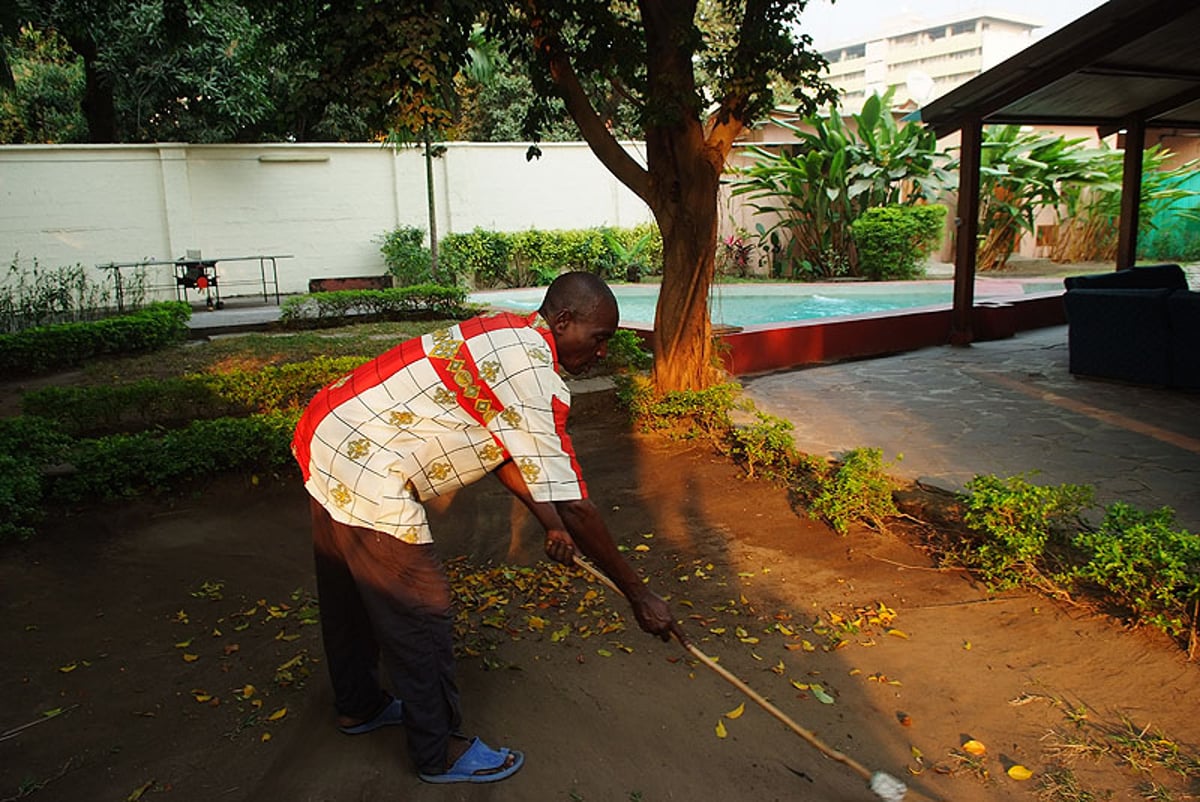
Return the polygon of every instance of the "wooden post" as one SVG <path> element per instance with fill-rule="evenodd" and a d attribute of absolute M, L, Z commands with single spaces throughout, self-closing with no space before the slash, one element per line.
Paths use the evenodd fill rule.
<path fill-rule="evenodd" d="M 972 322 L 973 295 L 976 264 L 980 203 L 980 171 L 982 136 L 982 119 L 976 115 L 966 119 L 961 129 L 961 139 L 959 177 L 959 190 L 956 225 L 956 247 L 952 314 L 951 319 L 950 344 L 962 346 L 968 345 L 973 341 Z"/>
<path fill-rule="evenodd" d="M 1129 120 L 1126 125 L 1125 140 L 1116 268 L 1121 269 L 1132 267 L 1136 262 L 1137 245 L 1145 132 L 1145 121 L 1138 118 Z"/>

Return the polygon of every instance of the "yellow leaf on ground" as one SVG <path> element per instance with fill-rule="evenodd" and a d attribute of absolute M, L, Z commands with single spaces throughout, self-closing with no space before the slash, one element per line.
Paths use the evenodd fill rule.
<path fill-rule="evenodd" d="M 193 640 L 189 638 L 189 639 L 175 643 L 174 646 L 180 649 L 186 648 L 190 646 Z"/>
<path fill-rule="evenodd" d="M 634 552 L 646 552 L 650 551 L 650 546 L 643 544 L 639 544 L 634 547 Z"/>
<path fill-rule="evenodd" d="M 986 746 L 981 742 L 973 739 L 967 741 L 962 745 L 962 749 L 969 754 L 975 756 L 982 756 L 986 751 Z"/>
<path fill-rule="evenodd" d="M 189 653 L 185 653 L 181 656 L 184 661 L 189 663 L 197 661 L 199 658 L 198 654 Z"/>
<path fill-rule="evenodd" d="M 1015 764 L 1008 768 L 1007 773 L 1012 780 L 1023 781 L 1030 779 L 1033 775 L 1032 771 L 1020 764 Z"/>
<path fill-rule="evenodd" d="M 269 732 L 264 732 L 260 737 L 260 742 L 266 742 L 270 740 L 272 736 Z"/>
<path fill-rule="evenodd" d="M 130 793 L 126 798 L 126 802 L 138 802 L 149 789 L 154 786 L 155 780 L 152 779 Z"/>
<path fill-rule="evenodd" d="M 285 706 L 270 714 L 267 719 L 269 721 L 277 721 L 283 718 L 287 715 L 287 707 Z"/>
<path fill-rule="evenodd" d="M 73 671 L 78 667 L 78 663 L 73 663 L 61 666 L 57 669 L 62 673 L 69 673 Z"/>
<path fill-rule="evenodd" d="M 247 684 L 242 688 L 241 693 L 243 698 L 247 699 L 251 697 L 255 694 L 256 690 L 255 686 L 251 684 Z"/>
<path fill-rule="evenodd" d="M 888 630 L 886 634 L 892 636 L 904 639 L 909 639 L 909 635 L 903 631 L 898 629 L 893 628 Z"/>
<path fill-rule="evenodd" d="M 732 720 L 739 718 L 744 713 L 745 707 L 744 703 L 740 704 L 734 709 L 726 713 L 725 717 Z"/>
<path fill-rule="evenodd" d="M 196 702 L 201 703 L 205 703 L 212 700 L 212 695 L 206 692 L 202 691 L 193 690 L 193 695 Z"/>
<path fill-rule="evenodd" d="M 719 720 L 716 726 L 715 730 L 717 737 L 722 739 L 727 737 L 727 731 L 723 723 L 723 721 Z"/>

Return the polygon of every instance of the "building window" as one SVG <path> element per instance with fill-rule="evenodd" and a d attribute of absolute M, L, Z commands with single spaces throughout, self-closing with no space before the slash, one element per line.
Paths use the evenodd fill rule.
<path fill-rule="evenodd" d="M 951 29 L 951 35 L 962 35 L 974 33 L 976 29 L 976 19 L 963 22 L 955 23 Z"/>

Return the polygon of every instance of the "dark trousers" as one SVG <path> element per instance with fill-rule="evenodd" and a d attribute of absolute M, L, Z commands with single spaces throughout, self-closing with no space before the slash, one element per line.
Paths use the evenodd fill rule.
<path fill-rule="evenodd" d="M 378 711 L 386 698 L 377 674 L 381 657 L 395 696 L 401 700 L 410 753 L 419 772 L 439 773 L 444 771 L 449 737 L 461 727 L 458 690 L 454 678 L 451 593 L 445 571 L 431 544 L 414 545 L 369 529 L 345 525 L 333 520 L 315 500 L 311 500 L 316 573 L 324 646 L 338 713 L 351 718 L 366 719 Z"/>

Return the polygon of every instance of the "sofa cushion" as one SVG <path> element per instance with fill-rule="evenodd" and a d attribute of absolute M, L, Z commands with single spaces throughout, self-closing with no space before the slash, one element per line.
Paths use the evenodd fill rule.
<path fill-rule="evenodd" d="M 1181 289 L 1186 290 L 1188 286 L 1186 275 L 1178 264 L 1163 264 L 1159 265 L 1141 266 L 1104 273 L 1068 277 L 1063 280 L 1067 290 L 1078 289 Z"/>
<path fill-rule="evenodd" d="M 1174 291 L 1167 289 L 1071 289 L 1064 296 L 1068 325 L 1069 368 L 1071 373 L 1109 378 L 1143 384 L 1166 385 L 1171 383 L 1171 336 L 1167 314 L 1167 301 Z"/>
<path fill-rule="evenodd" d="M 1171 385 L 1183 388 L 1200 389 L 1200 292 L 1184 291 L 1172 292 L 1167 299 L 1167 310 L 1171 341 Z"/>

